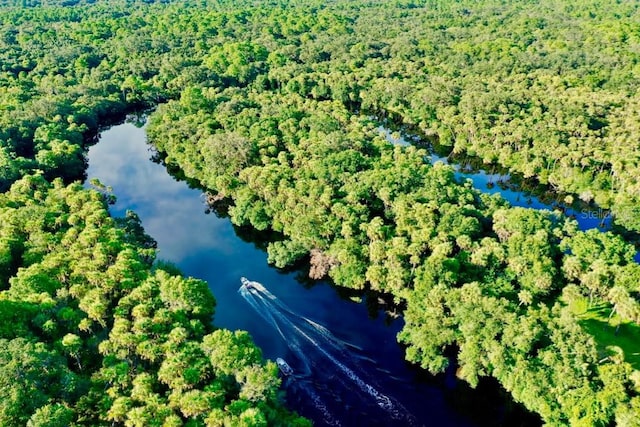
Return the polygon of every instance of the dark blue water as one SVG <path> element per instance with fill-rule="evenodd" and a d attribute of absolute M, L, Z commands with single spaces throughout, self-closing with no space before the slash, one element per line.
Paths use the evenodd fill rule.
<path fill-rule="evenodd" d="M 469 167 L 454 163 L 450 163 L 446 157 L 431 152 L 428 159 L 431 163 L 440 162 L 451 165 L 455 170 L 455 176 L 462 181 L 468 179 L 472 181 L 474 187 L 484 193 L 491 194 L 498 193 L 513 206 L 537 209 L 556 210 L 567 216 L 576 220 L 580 230 L 599 229 L 604 232 L 612 227 L 612 218 L 607 210 L 591 206 L 583 206 L 577 209 L 565 203 L 557 202 L 552 205 L 541 201 L 538 197 L 516 189 L 509 185 L 511 178 L 508 174 L 490 173 L 485 170 L 473 170 Z M 413 141 L 420 142 L 419 138 L 406 137 L 397 132 L 393 132 L 383 127 L 379 127 L 380 134 L 393 144 L 405 146 L 411 145 Z M 635 255 L 635 261 L 640 263 L 640 251 Z"/>
<path fill-rule="evenodd" d="M 206 280 L 217 299 L 215 322 L 219 327 L 248 330 L 267 358 L 282 357 L 294 361 L 296 356 L 278 333 L 238 293 L 241 275 L 263 283 L 278 299 L 299 314 L 323 325 L 337 338 L 353 345 L 354 356 L 366 366 L 372 380 L 387 395 L 398 401 L 417 420 L 416 425 L 478 426 L 466 413 L 470 413 L 493 424 L 502 417 L 503 405 L 499 401 L 489 408 L 481 402 L 475 413 L 468 403 L 457 398 L 457 393 L 473 393 L 463 384 L 453 379 L 452 373 L 447 377 L 425 380 L 422 373 L 404 362 L 403 349 L 396 343 L 396 335 L 403 326 L 401 319 L 392 320 L 381 310 L 376 318 L 371 318 L 366 303 L 341 298 L 335 288 L 323 282 L 317 282 L 311 287 L 301 285 L 296 279 L 300 272 L 283 272 L 268 265 L 265 252 L 239 238 L 229 220 L 207 214 L 202 192 L 174 179 L 162 165 L 149 161 L 152 156 L 144 130 L 126 123 L 103 132 L 98 143 L 89 149 L 87 179 L 97 178 L 112 189 L 118 200 L 111 208 L 113 216 L 122 216 L 129 208 L 138 214 L 147 233 L 158 241 L 158 258 L 173 262 L 187 275 Z M 394 425 L 393 419 L 389 420 L 379 413 L 370 413 L 371 401 L 359 402 L 360 393 L 347 381 L 344 390 L 334 390 L 328 395 L 340 399 L 340 407 L 360 416 L 359 421 L 341 425 Z M 298 390 L 294 385 L 288 394 L 292 408 L 322 425 L 322 417 L 305 390 Z M 320 393 L 327 385 L 321 383 L 326 371 L 316 377 L 303 379 Z M 322 367 L 325 371 L 333 367 L 329 364 Z M 335 376 L 346 375 L 337 370 Z"/>
<path fill-rule="evenodd" d="M 429 158 L 430 163 L 441 162 L 451 165 L 455 170 L 455 176 L 461 180 L 470 179 L 476 189 L 488 194 L 494 194 L 498 193 L 513 206 L 551 210 L 555 209 L 560 210 L 566 215 L 576 219 L 580 230 L 586 230 L 594 228 L 607 229 L 611 226 L 611 218 L 606 210 L 591 210 L 586 208 L 581 210 L 573 208 L 562 203 L 557 203 L 553 206 L 543 202 L 537 197 L 518 190 L 513 189 L 506 185 L 510 180 L 510 176 L 497 173 L 490 173 L 484 170 L 474 171 L 464 166 L 450 162 L 447 158 L 431 152 Z M 391 143 L 404 146 L 411 145 L 412 141 L 410 137 L 405 137 L 397 132 L 393 132 L 379 126 L 380 133 Z"/>

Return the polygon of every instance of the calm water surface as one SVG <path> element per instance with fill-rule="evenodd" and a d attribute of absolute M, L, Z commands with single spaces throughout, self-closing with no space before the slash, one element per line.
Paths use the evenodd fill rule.
<path fill-rule="evenodd" d="M 483 170 L 473 170 L 469 167 L 454 163 L 450 163 L 447 157 L 436 154 L 432 150 L 428 159 L 431 163 L 440 162 L 451 165 L 455 170 L 455 176 L 462 181 L 468 179 L 472 181 L 474 187 L 484 193 L 491 194 L 498 193 L 513 206 L 537 209 L 558 210 L 577 221 L 579 229 L 583 231 L 596 228 L 605 231 L 610 230 L 612 223 L 612 219 L 607 210 L 590 206 L 576 208 L 557 202 L 552 205 L 544 202 L 537 197 L 516 188 L 517 186 L 510 185 L 511 178 L 508 174 L 493 173 Z M 381 134 L 390 142 L 397 145 L 408 146 L 414 141 L 421 141 L 416 137 L 406 137 L 397 132 L 392 132 L 382 126 L 378 128 Z M 640 252 L 636 252 L 635 261 L 640 263 Z M 550 192 L 546 194 L 554 194 Z"/>
<path fill-rule="evenodd" d="M 139 215 L 146 230 L 158 243 L 158 258 L 173 262 L 187 275 L 206 280 L 217 299 L 215 322 L 220 327 L 248 330 L 267 358 L 284 357 L 296 370 L 300 365 L 295 359 L 300 357 L 276 331 L 238 292 L 242 275 L 264 284 L 270 293 L 299 316 L 287 315 L 283 319 L 294 334 L 300 316 L 311 319 L 327 328 L 335 338 L 351 344 L 348 353 L 328 353 L 305 342 L 309 358 L 318 358 L 313 364 L 315 373 L 287 382 L 289 403 L 292 408 L 321 425 L 327 420 L 313 395 L 320 398 L 332 414 L 343 425 L 407 425 L 407 420 L 416 425 L 450 426 L 499 425 L 530 425 L 535 423 L 505 398 L 493 383 L 474 391 L 455 379 L 453 371 L 434 378 L 404 362 L 403 349 L 396 343 L 396 335 L 403 326 L 401 319 L 391 319 L 381 310 L 372 317 L 365 301 L 358 303 L 341 297 L 335 288 L 323 282 L 317 282 L 311 287 L 302 285 L 296 278 L 301 272 L 283 272 L 268 265 L 265 252 L 238 237 L 229 220 L 207 214 L 201 191 L 173 178 L 163 166 L 150 160 L 153 154 L 146 142 L 145 130 L 125 122 L 102 132 L 99 143 L 89 149 L 87 178 L 97 178 L 104 184 L 112 187 L 118 201 L 110 209 L 114 216 L 122 216 L 129 208 Z M 355 372 L 360 380 L 391 399 L 412 416 L 401 419 L 385 413 L 381 405 L 360 387 L 361 383 L 349 381 L 348 372 Z M 344 371 L 336 362 L 349 367 Z"/>

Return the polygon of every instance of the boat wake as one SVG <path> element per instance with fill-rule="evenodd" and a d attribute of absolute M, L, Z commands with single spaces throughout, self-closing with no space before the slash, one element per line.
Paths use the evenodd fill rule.
<path fill-rule="evenodd" d="M 336 402 L 352 400 L 356 394 L 359 401 L 370 402 L 371 410 L 362 415 L 368 418 L 372 416 L 387 418 L 386 422 L 380 419 L 381 425 L 415 425 L 415 419 L 401 404 L 382 392 L 365 370 L 360 367 L 358 362 L 361 358 L 349 349 L 354 347 L 337 338 L 323 326 L 293 311 L 259 283 L 242 278 L 242 285 L 238 291 L 253 309 L 278 332 L 295 357 L 295 363 L 288 364 L 278 363 L 282 366 L 286 365 L 292 371 L 287 375 L 290 386 L 300 388 L 306 393 L 322 416 L 326 425 L 340 425 L 325 402 Z"/>

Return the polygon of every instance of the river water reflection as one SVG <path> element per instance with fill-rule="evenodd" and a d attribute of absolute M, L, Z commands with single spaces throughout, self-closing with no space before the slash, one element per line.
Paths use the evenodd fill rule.
<path fill-rule="evenodd" d="M 173 178 L 164 166 L 151 161 L 152 152 L 147 144 L 144 129 L 125 122 L 101 133 L 100 142 L 89 149 L 87 179 L 97 178 L 104 184 L 112 187 L 118 201 L 110 209 L 114 216 L 123 216 L 129 208 L 138 214 L 146 231 L 158 242 L 158 258 L 175 263 L 186 275 L 207 280 L 217 300 L 215 322 L 219 327 L 248 330 L 269 359 L 295 357 L 287 343 L 238 293 L 241 275 L 260 282 L 285 305 L 294 309 L 296 313 L 322 324 L 337 338 L 349 343 L 379 391 L 400 403 L 411 414 L 416 425 L 453 426 L 496 425 L 529 425 L 539 423 L 508 401 L 494 384 L 481 386 L 480 391 L 474 391 L 455 379 L 452 368 L 447 374 L 434 378 L 404 362 L 403 350 L 396 342 L 396 335 L 402 327 L 402 318 L 391 319 L 380 309 L 373 318 L 366 302 L 356 303 L 339 295 L 335 288 L 323 282 L 314 282 L 314 286 L 303 286 L 296 278 L 301 272 L 284 272 L 267 265 L 265 252 L 252 243 L 239 238 L 229 220 L 205 213 L 206 209 L 201 191 Z M 359 401 L 357 392 L 350 396 L 348 381 L 337 381 L 346 384 L 343 391 L 330 390 L 328 394 L 336 400 L 330 405 L 341 425 L 405 425 L 370 411 L 371 403 Z M 321 425 L 324 418 L 305 393 L 289 389 L 291 407 Z M 314 390 L 323 390 L 322 375 L 312 376 L 303 381 Z M 323 366 L 325 371 L 332 366 Z"/>
<path fill-rule="evenodd" d="M 430 150 L 427 159 L 430 163 L 442 162 L 450 165 L 454 168 L 456 177 L 461 181 L 468 179 L 472 181 L 473 187 L 484 193 L 491 194 L 498 193 L 513 206 L 536 209 L 559 210 L 564 215 L 575 219 L 580 230 L 584 231 L 597 228 L 604 232 L 612 227 L 612 218 L 607 210 L 586 204 L 578 208 L 566 204 L 562 202 L 546 203 L 536 196 L 521 190 L 511 183 L 511 177 L 505 174 L 488 172 L 484 170 L 477 170 L 471 167 L 455 163 L 450 163 L 447 157 L 435 153 L 434 150 Z M 421 141 L 418 137 L 405 136 L 398 132 L 393 132 L 381 126 L 377 129 L 389 142 L 396 145 L 407 146 L 415 142 L 422 146 Z M 640 263 L 640 251 L 635 254 L 635 261 Z M 546 194 L 554 195 L 550 192 Z"/>

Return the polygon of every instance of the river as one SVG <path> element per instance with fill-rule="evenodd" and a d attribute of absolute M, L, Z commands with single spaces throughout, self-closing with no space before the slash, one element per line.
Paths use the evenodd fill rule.
<path fill-rule="evenodd" d="M 596 228 L 608 230 L 611 226 L 611 218 L 608 211 L 584 204 L 578 207 L 559 202 L 551 204 L 543 202 L 537 197 L 511 185 L 511 177 L 506 174 L 489 172 L 483 169 L 477 170 L 467 165 L 458 164 L 454 162 L 450 163 L 447 157 L 437 154 L 430 149 L 428 160 L 432 163 L 441 162 L 451 165 L 455 170 L 455 175 L 459 180 L 470 179 L 474 187 L 484 193 L 491 194 L 498 193 L 513 206 L 523 207 L 536 209 L 561 210 L 563 214 L 575 218 L 581 231 Z M 412 145 L 412 139 L 404 136 L 398 132 L 393 132 L 381 126 L 377 130 L 391 143 L 403 146 Z M 418 137 L 414 140 L 420 141 Z"/>
<path fill-rule="evenodd" d="M 201 190 L 190 188 L 187 183 L 171 176 L 163 165 L 150 161 L 154 153 L 147 144 L 144 128 L 125 122 L 102 132 L 97 143 L 89 149 L 87 178 L 97 178 L 112 189 L 118 200 L 110 209 L 113 216 L 122 216 L 129 208 L 138 214 L 146 231 L 158 241 L 158 257 L 176 264 L 187 275 L 206 280 L 217 300 L 215 322 L 219 327 L 248 330 L 267 359 L 283 358 L 294 368 L 295 376 L 285 379 L 289 406 L 319 425 L 329 425 L 336 419 L 342 425 L 409 425 L 459 426 L 536 425 L 541 422 L 516 404 L 491 380 L 484 380 L 475 391 L 455 378 L 453 365 L 447 373 L 433 377 L 405 362 L 402 348 L 395 340 L 403 325 L 402 319 L 390 316 L 373 302 L 345 296 L 344 292 L 322 281 L 310 283 L 300 271 L 283 271 L 268 265 L 259 241 L 250 241 L 226 219 L 208 213 Z M 266 291 L 252 294 L 238 292 L 242 276 L 265 285 Z M 540 202 L 515 193 L 506 197 L 516 204 L 521 198 L 527 206 L 539 207 Z M 481 172 L 470 176 L 479 187 L 497 178 Z M 309 358 L 309 365 L 300 362 L 300 358 Z M 388 407 L 401 414 L 386 413 Z"/>

